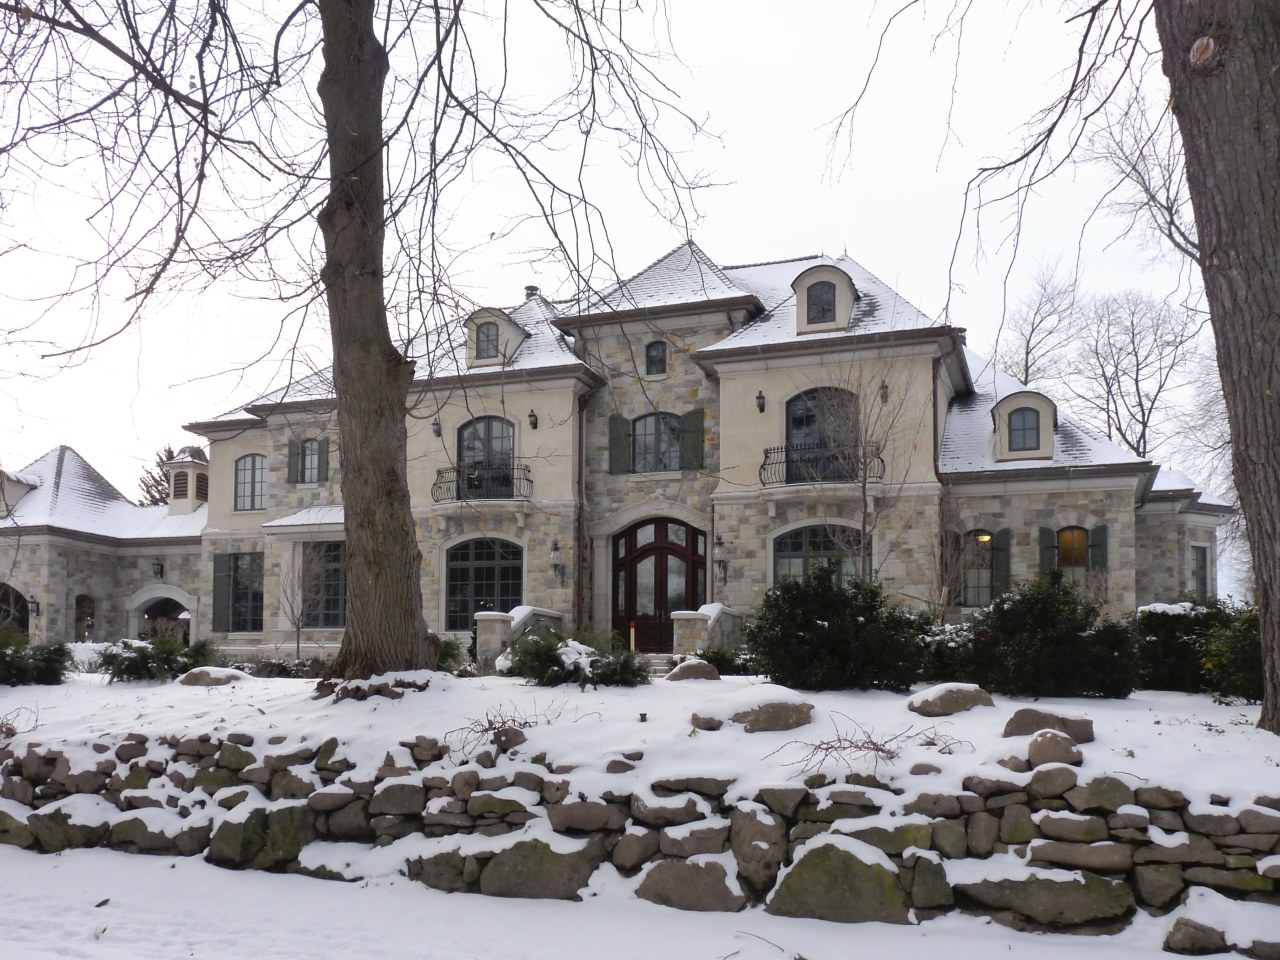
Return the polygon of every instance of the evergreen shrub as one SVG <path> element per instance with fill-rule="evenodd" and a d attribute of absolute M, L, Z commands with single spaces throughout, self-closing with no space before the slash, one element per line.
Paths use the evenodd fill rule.
<path fill-rule="evenodd" d="M 784 578 L 768 590 L 754 620 L 745 627 L 746 645 L 758 671 L 780 684 L 803 689 L 882 689 L 904 693 L 922 674 L 927 647 L 924 636 L 932 621 L 927 617 L 888 604 L 878 583 L 857 581 L 841 585 L 834 566 L 819 565 L 802 579 Z"/>
<path fill-rule="evenodd" d="M 0 630 L 0 685 L 54 685 L 62 683 L 71 665 L 72 659 L 71 652 L 64 643 L 40 644 L 31 644 L 26 634 L 15 627 L 4 625 Z"/>
<path fill-rule="evenodd" d="M 100 655 L 102 670 L 108 674 L 108 682 L 125 681 L 156 681 L 171 680 L 196 667 L 215 664 L 217 651 L 206 641 L 198 641 L 185 648 L 174 639 L 158 637 L 150 642 L 123 640 L 104 649 Z"/>
<path fill-rule="evenodd" d="M 1231 610 L 1215 599 L 1202 603 L 1185 602 L 1175 605 L 1152 605 L 1136 615 L 1132 622 L 1140 669 L 1140 685 L 1149 689 L 1196 693 L 1206 690 L 1203 662 L 1205 641 L 1211 631 L 1230 622 L 1232 618 Z"/>
<path fill-rule="evenodd" d="M 537 686 L 557 686 L 567 683 L 576 683 L 583 689 L 589 684 L 593 686 L 636 686 L 650 682 L 647 663 L 627 648 L 604 654 L 580 641 L 565 638 L 545 627 L 528 633 L 515 642 L 498 660 L 498 670 L 505 675 L 524 677 Z"/>
<path fill-rule="evenodd" d="M 1207 631 L 1202 647 L 1204 687 L 1214 694 L 1215 701 L 1228 703 L 1260 703 L 1264 695 L 1263 659 L 1258 612 L 1251 604 L 1224 604 L 1228 617 Z"/>

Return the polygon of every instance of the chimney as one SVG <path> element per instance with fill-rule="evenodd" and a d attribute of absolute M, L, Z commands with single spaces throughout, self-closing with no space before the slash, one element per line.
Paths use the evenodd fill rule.
<path fill-rule="evenodd" d="M 525 299 L 527 300 L 538 296 L 540 291 L 538 285 L 528 285 L 524 287 L 525 293 Z"/>

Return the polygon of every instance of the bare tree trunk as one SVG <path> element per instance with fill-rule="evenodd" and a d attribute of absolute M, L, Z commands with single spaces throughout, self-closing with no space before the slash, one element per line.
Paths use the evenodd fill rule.
<path fill-rule="evenodd" d="M 1280 5 L 1274 0 L 1240 0 L 1211 4 L 1187 0 L 1156 0 L 1155 14 L 1163 51 L 1163 68 L 1171 84 L 1173 109 L 1183 137 L 1189 189 L 1195 213 L 1204 283 L 1210 308 L 1231 431 L 1236 482 L 1248 529 L 1258 597 L 1266 694 L 1258 726 L 1280 735 L 1280 552 L 1280 458 L 1280 276 L 1280 84 Z"/>
<path fill-rule="evenodd" d="M 333 347 L 347 547 L 347 626 L 333 672 L 348 677 L 436 666 L 438 647 L 429 641 L 422 613 L 419 553 L 407 486 L 405 407 L 414 367 L 392 344 L 386 321 L 383 278 L 384 208 L 382 123 L 384 81 L 388 71 L 387 56 L 373 29 L 374 0 L 320 0 L 325 65 L 318 87 L 326 121 L 331 191 L 319 218 L 327 259 L 321 275 L 326 289 Z"/>

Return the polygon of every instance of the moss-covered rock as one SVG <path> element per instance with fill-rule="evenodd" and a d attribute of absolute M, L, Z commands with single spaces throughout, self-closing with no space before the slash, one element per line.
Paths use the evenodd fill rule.
<path fill-rule="evenodd" d="M 1074 925 L 1122 917 L 1134 907 L 1134 897 L 1126 884 L 1085 872 L 1076 879 L 1056 879 L 1047 877 L 1031 876 L 1021 879 L 988 880 L 954 885 L 954 889 L 984 906 L 1004 910 L 1011 910 L 1041 924 L 1054 925 Z"/>
<path fill-rule="evenodd" d="M 544 899 L 579 899 L 578 892 L 588 881 L 596 865 L 585 850 L 568 853 L 558 853 L 540 839 L 520 842 L 495 854 L 480 874 L 480 892 L 491 896 Z"/>
<path fill-rule="evenodd" d="M 224 867 L 241 868 L 249 866 L 266 845 L 267 811 L 260 808 L 252 811 L 242 820 L 223 820 L 212 834 L 206 856 L 207 861 Z"/>
<path fill-rule="evenodd" d="M 637 897 L 658 904 L 684 910 L 706 912 L 735 912 L 743 908 L 747 901 L 736 883 L 731 885 L 723 864 L 717 861 L 697 862 L 676 859 L 659 861 L 646 872 L 636 892 Z"/>
<path fill-rule="evenodd" d="M 811 918 L 840 922 L 884 922 L 904 924 L 909 922 L 909 903 L 895 872 L 880 861 L 868 862 L 847 846 L 828 843 L 799 849 L 795 864 L 783 875 L 765 910 L 772 915 Z"/>

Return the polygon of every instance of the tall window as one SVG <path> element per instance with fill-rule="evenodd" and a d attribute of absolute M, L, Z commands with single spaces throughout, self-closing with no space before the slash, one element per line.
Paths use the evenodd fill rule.
<path fill-rule="evenodd" d="M 645 375 L 664 375 L 667 371 L 667 345 L 665 341 L 653 341 L 646 346 L 645 357 Z"/>
<path fill-rule="evenodd" d="M 787 400 L 787 450 L 786 479 L 788 483 L 849 480 L 858 479 L 860 461 L 858 399 L 856 395 L 840 388 L 822 387 L 809 390 Z"/>
<path fill-rule="evenodd" d="M 682 419 L 675 414 L 655 413 L 637 418 L 633 423 L 632 442 L 632 472 L 652 472 L 681 470 L 681 447 Z"/>
<path fill-rule="evenodd" d="M 230 603 L 231 611 L 229 632 L 260 632 L 263 628 L 263 553 L 238 553 L 230 555 Z"/>
<path fill-rule="evenodd" d="M 476 349 L 475 355 L 478 360 L 497 358 L 499 354 L 498 325 L 495 321 L 487 321 L 479 324 L 476 329 Z"/>
<path fill-rule="evenodd" d="M 346 555 L 345 542 L 302 543 L 301 575 L 304 589 L 303 627 L 320 628 L 336 628 L 346 626 Z"/>
<path fill-rule="evenodd" d="M 446 556 L 446 629 L 450 631 L 470 630 L 476 612 L 493 610 L 507 612 L 522 603 L 522 549 L 515 544 L 492 538 L 480 538 L 461 543 L 449 549 Z"/>
<path fill-rule="evenodd" d="M 187 471 L 178 471 L 173 474 L 172 489 L 172 497 L 176 500 L 184 499 L 188 496 L 189 484 L 189 479 Z"/>
<path fill-rule="evenodd" d="M 1009 450 L 1014 451 L 1023 451 L 1038 450 L 1040 446 L 1040 417 L 1039 412 L 1031 408 L 1024 407 L 1013 410 L 1009 416 Z"/>
<path fill-rule="evenodd" d="M 95 620 L 96 603 L 93 597 L 85 594 L 75 596 L 75 615 L 74 640 L 79 641 L 93 640 Z"/>
<path fill-rule="evenodd" d="M 821 324 L 833 322 L 835 318 L 836 287 L 832 281 L 820 281 L 812 284 L 807 288 L 807 322 L 811 324 Z"/>
<path fill-rule="evenodd" d="M 989 606 L 992 601 L 992 548 L 993 534 L 986 530 L 974 530 L 966 534 L 963 545 L 964 559 L 963 606 L 982 607 Z"/>
<path fill-rule="evenodd" d="M 238 458 L 235 462 L 234 510 L 255 510 L 264 509 L 265 503 L 266 457 L 260 454 L 251 454 Z"/>
<path fill-rule="evenodd" d="M 1208 600 L 1209 594 L 1208 546 L 1194 545 L 1191 547 L 1192 575 L 1192 587 L 1195 597 L 1200 600 Z"/>
<path fill-rule="evenodd" d="M 459 472 L 458 494 L 460 499 L 499 499 L 512 497 L 514 488 L 514 424 L 499 417 L 481 417 L 470 421 L 459 428 L 457 457 Z"/>
<path fill-rule="evenodd" d="M 837 578 L 842 584 L 863 578 L 869 573 L 870 538 L 863 542 L 861 531 L 855 528 L 836 525 L 816 524 L 795 529 L 776 537 L 774 541 L 774 580 L 778 581 L 785 577 L 803 578 L 818 566 L 833 566 L 836 570 Z"/>
<path fill-rule="evenodd" d="M 315 483 L 319 481 L 320 463 L 320 439 L 312 438 L 301 441 L 299 449 L 299 468 L 298 483 Z"/>

